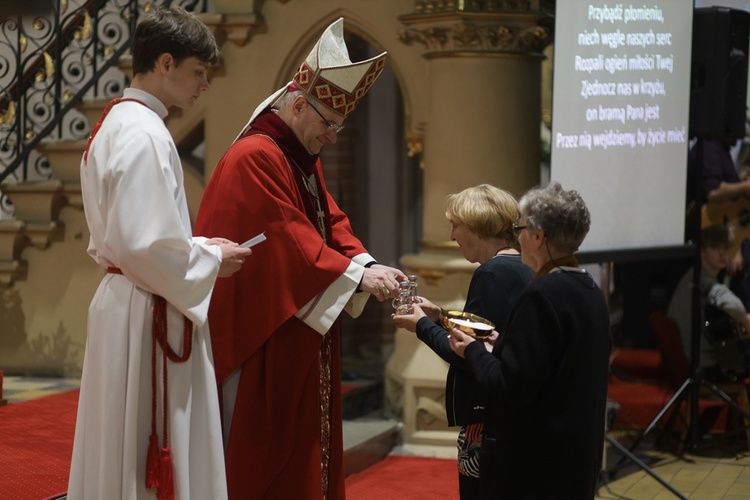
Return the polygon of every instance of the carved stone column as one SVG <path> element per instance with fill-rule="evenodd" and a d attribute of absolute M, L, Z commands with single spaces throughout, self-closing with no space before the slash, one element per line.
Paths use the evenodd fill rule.
<path fill-rule="evenodd" d="M 424 210 L 423 237 L 420 253 L 402 256 L 401 265 L 420 276 L 420 294 L 445 307 L 462 309 L 472 273 L 476 266 L 465 261 L 453 242 L 448 241 L 450 227 L 444 216 L 444 202 L 447 195 L 481 183 L 493 184 L 519 196 L 539 182 L 540 156 L 541 74 L 542 51 L 551 39 L 551 18 L 536 1 L 508 1 L 437 0 L 416 2 L 415 12 L 399 17 L 405 26 L 400 35 L 402 43 L 423 45 L 429 73 L 429 87 L 422 90 L 428 97 L 430 113 L 423 140 L 422 163 L 424 170 Z M 403 413 L 405 441 L 423 444 L 454 444 L 456 432 L 447 430 L 444 414 L 444 388 L 447 365 L 410 333 L 397 330 L 395 351 L 386 369 L 387 402 L 391 410 Z"/>

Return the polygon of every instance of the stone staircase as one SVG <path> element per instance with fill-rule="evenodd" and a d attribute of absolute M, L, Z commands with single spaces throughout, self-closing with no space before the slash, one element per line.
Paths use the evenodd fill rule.
<path fill-rule="evenodd" d="M 57 140 L 43 139 L 36 150 L 47 158 L 52 171 L 52 179 L 14 183 L 8 182 L 0 183 L 0 189 L 12 202 L 15 212 L 14 219 L 0 219 L 0 289 L 10 287 L 15 281 L 26 280 L 28 273 L 28 262 L 21 257 L 25 248 L 32 247 L 43 251 L 55 243 L 65 240 L 65 225 L 60 219 L 61 209 L 68 207 L 82 212 L 82 204 L 79 169 L 81 158 L 88 140 Z M 265 23 L 259 14 L 233 14 L 207 13 L 198 15 L 211 30 L 220 46 L 227 41 L 240 47 L 247 43 L 254 34 L 265 30 Z M 192 132 L 196 129 L 196 113 L 172 111 L 166 122 L 179 147 L 181 139 L 194 140 Z M 75 108 L 87 118 L 91 127 L 97 122 L 110 98 L 104 99 L 85 99 Z M 129 81 L 132 77 L 132 61 L 129 55 L 118 59 L 117 67 L 128 76 Z M 220 66 L 209 73 L 209 78 L 223 70 Z"/>
<path fill-rule="evenodd" d="M 39 250 L 46 250 L 52 243 L 64 241 L 65 225 L 60 219 L 60 212 L 66 206 L 79 211 L 83 211 L 80 180 L 80 162 L 88 140 L 63 140 L 43 139 L 36 150 L 46 158 L 52 169 L 52 178 L 48 180 L 13 183 L 7 182 L 0 184 L 0 191 L 6 194 L 13 204 L 15 219 L 0 219 L 0 287 L 7 287 L 19 280 L 25 280 L 28 272 L 28 262 L 21 257 L 24 249 L 31 246 Z M 75 108 L 84 115 L 91 126 L 97 122 L 109 99 L 85 99 Z M 132 74 L 132 62 L 129 57 L 123 57 L 117 66 L 131 78 Z"/>
<path fill-rule="evenodd" d="M 402 440 L 402 425 L 399 421 L 391 419 L 385 416 L 383 410 L 383 385 L 382 380 L 358 380 L 350 382 L 343 382 L 343 388 L 354 387 L 343 394 L 343 431 L 345 475 L 361 471 L 385 458 Z"/>
<path fill-rule="evenodd" d="M 3 184 L 0 188 L 12 200 L 15 210 L 15 219 L 0 220 L 0 285 L 10 286 L 14 281 L 27 278 L 27 262 L 20 257 L 26 246 L 32 246 L 44 251 L 53 241 L 62 241 L 64 232 L 64 224 L 58 219 L 60 211 L 67 201 L 63 192 L 64 181 L 57 179 L 46 181 L 28 182 L 17 184 Z M 80 186 L 77 193 L 80 200 Z"/>

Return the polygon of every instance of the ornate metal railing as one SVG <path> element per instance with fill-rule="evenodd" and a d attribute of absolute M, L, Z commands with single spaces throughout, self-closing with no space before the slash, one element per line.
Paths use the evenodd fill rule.
<path fill-rule="evenodd" d="M 10 16 L 0 22 L 0 182 L 17 182 L 46 179 L 51 176 L 50 167 L 45 157 L 34 150 L 43 138 L 78 140 L 87 138 L 91 125 L 75 107 L 85 98 L 106 98 L 119 96 L 127 83 L 127 76 L 115 66 L 118 60 L 129 51 L 132 33 L 140 16 L 159 6 L 179 5 L 193 12 L 206 12 L 209 0 L 36 0 L 34 6 L 44 11 Z M 13 208 L 9 200 L 0 192 L 0 218 L 12 216 Z"/>

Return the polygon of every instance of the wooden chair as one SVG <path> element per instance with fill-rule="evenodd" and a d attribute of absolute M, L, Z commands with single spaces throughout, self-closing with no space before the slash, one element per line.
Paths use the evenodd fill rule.
<path fill-rule="evenodd" d="M 683 349 L 677 325 L 669 318 L 664 310 L 656 310 L 650 314 L 650 322 L 661 352 L 667 378 L 675 391 L 679 391 L 691 375 L 691 367 Z M 748 398 L 748 388 L 743 381 L 729 382 L 715 383 L 716 387 L 733 399 L 746 414 L 750 414 L 750 402 Z M 699 414 L 711 405 L 721 404 L 732 406 L 723 400 L 709 387 L 701 383 L 699 390 Z M 750 418 L 744 415 L 745 433 L 750 448 Z M 689 410 L 685 419 L 686 425 L 682 432 L 681 442 L 685 441 L 686 432 L 690 425 L 689 418 L 690 414 Z M 689 401 L 689 390 L 685 400 Z"/>

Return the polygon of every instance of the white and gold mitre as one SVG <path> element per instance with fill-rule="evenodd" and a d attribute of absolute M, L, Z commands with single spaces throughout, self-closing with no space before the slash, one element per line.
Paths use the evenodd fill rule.
<path fill-rule="evenodd" d="M 293 80 L 298 87 L 311 97 L 345 118 L 352 112 L 358 103 L 384 69 L 386 52 L 367 60 L 356 63 L 351 62 L 344 39 L 344 19 L 340 18 L 327 28 L 295 74 Z"/>
<path fill-rule="evenodd" d="M 271 106 L 292 87 L 303 91 L 309 96 L 345 118 L 350 114 L 384 69 L 386 52 L 367 60 L 356 63 L 351 62 L 344 38 L 344 19 L 340 18 L 328 26 L 305 60 L 294 75 L 293 80 L 267 98 L 257 107 L 237 138 L 241 137 L 250 127 L 255 118 L 269 106 Z"/>

